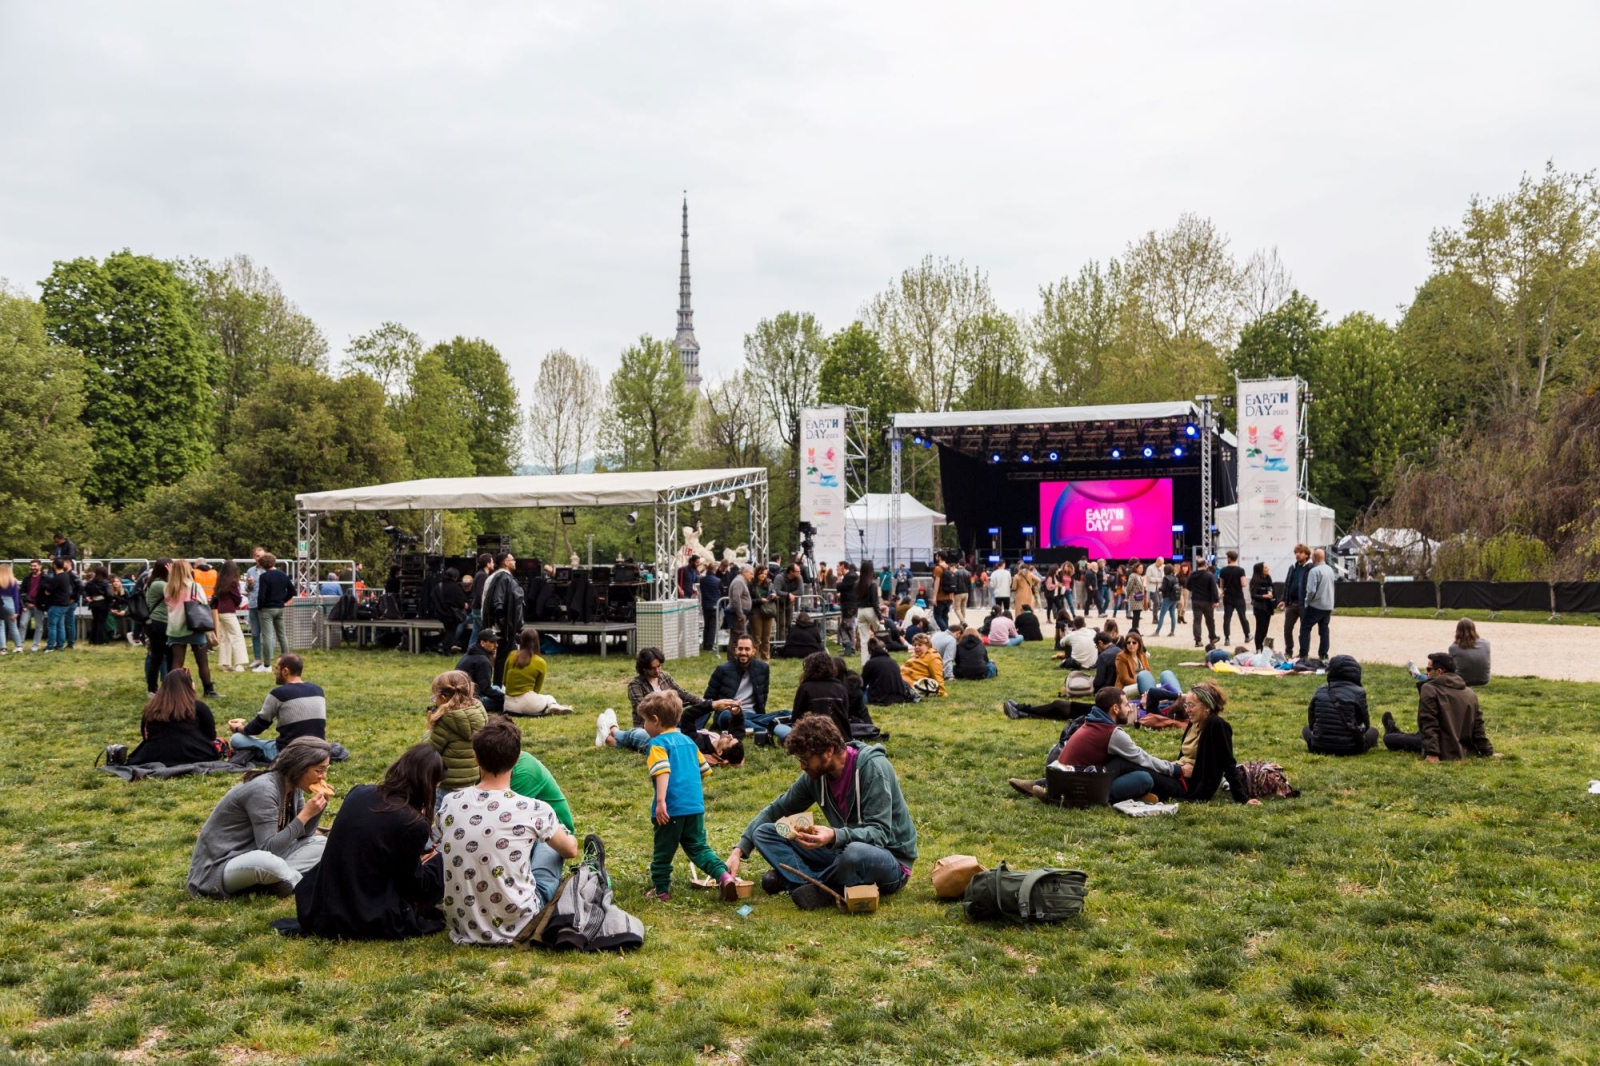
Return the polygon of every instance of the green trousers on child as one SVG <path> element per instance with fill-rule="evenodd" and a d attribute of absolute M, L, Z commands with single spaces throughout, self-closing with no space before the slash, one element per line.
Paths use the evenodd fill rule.
<path fill-rule="evenodd" d="M 654 847 L 650 870 L 652 886 L 657 893 L 667 893 L 670 889 L 673 860 L 680 846 L 692 863 L 715 878 L 719 878 L 728 868 L 710 847 L 706 838 L 703 814 L 673 816 L 666 824 L 654 823 Z"/>

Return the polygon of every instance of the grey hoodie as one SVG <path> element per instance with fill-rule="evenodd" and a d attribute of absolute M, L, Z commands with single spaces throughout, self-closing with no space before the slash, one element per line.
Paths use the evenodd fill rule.
<path fill-rule="evenodd" d="M 897 777 L 882 745 L 866 745 L 852 741 L 849 746 L 857 750 L 853 785 L 844 812 L 834 807 L 826 778 L 814 778 L 802 773 L 786 792 L 775 799 L 748 824 L 737 846 L 742 855 L 755 854 L 753 835 L 758 826 L 775 822 L 778 818 L 807 811 L 814 805 L 821 806 L 826 821 L 835 830 L 834 849 L 841 849 L 853 841 L 884 848 L 907 868 L 917 859 L 916 832 L 899 786 Z"/>

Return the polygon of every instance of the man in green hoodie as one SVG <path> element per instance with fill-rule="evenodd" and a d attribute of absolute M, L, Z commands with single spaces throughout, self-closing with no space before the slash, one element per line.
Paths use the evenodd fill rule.
<path fill-rule="evenodd" d="M 882 746 L 845 741 L 833 721 L 825 716 L 809 716 L 799 721 L 784 742 L 785 750 L 799 761 L 803 772 L 799 778 L 751 821 L 726 861 L 729 871 L 737 875 L 742 859 L 757 850 L 773 868 L 762 876 L 762 888 L 770 894 L 788 891 L 795 905 L 806 911 L 831 904 L 831 897 L 809 882 L 781 869 L 782 863 L 805 872 L 837 891 L 856 885 L 875 884 L 884 897 L 898 891 L 909 880 L 916 855 L 916 832 L 900 789 L 897 776 Z M 819 804 L 827 824 L 791 830 L 776 824 L 780 818 L 810 810 Z"/>

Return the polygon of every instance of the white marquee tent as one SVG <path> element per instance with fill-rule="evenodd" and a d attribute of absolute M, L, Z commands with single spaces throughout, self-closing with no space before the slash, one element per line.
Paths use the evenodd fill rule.
<path fill-rule="evenodd" d="M 870 493 L 846 509 L 847 541 L 847 557 L 858 564 L 863 556 L 861 532 L 865 533 L 866 554 L 880 567 L 890 565 L 891 514 L 893 497 L 886 493 Z M 927 507 L 908 494 L 901 493 L 899 503 L 899 537 L 896 561 L 931 561 L 935 543 L 934 527 L 946 524 L 946 516 Z"/>
<path fill-rule="evenodd" d="M 1335 526 L 1335 510 L 1303 499 L 1299 499 L 1298 540 L 1312 547 L 1329 547 L 1334 545 L 1337 536 Z M 1218 507 L 1215 512 L 1216 534 L 1215 545 L 1219 553 L 1239 547 L 1239 504 Z"/>

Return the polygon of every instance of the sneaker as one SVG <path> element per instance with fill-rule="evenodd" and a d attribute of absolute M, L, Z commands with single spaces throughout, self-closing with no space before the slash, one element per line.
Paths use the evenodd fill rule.
<path fill-rule="evenodd" d="M 1385 735 L 1391 734 L 1399 731 L 1397 723 L 1392 713 L 1385 711 L 1382 717 L 1382 723 Z"/>
<path fill-rule="evenodd" d="M 781 894 L 787 890 L 787 883 L 779 871 L 770 869 L 761 875 L 760 885 L 764 893 L 769 896 L 773 896 Z"/>
<path fill-rule="evenodd" d="M 218 699 L 225 698 L 215 688 L 203 690 L 202 698 L 207 699 Z"/>
<path fill-rule="evenodd" d="M 808 882 L 790 890 L 789 894 L 792 901 L 798 908 L 804 911 L 811 911 L 832 905 L 833 899 L 820 888 Z"/>
<path fill-rule="evenodd" d="M 646 892 L 646 899 L 658 902 L 669 902 L 671 897 L 669 891 L 658 892 L 653 889 Z"/>
<path fill-rule="evenodd" d="M 594 745 L 598 748 L 607 746 L 607 741 L 611 734 L 618 726 L 618 721 L 616 713 L 612 708 L 606 708 L 597 717 L 597 725 Z"/>
<path fill-rule="evenodd" d="M 1018 704 L 1013 700 L 1006 700 L 1003 704 L 1003 711 L 1008 718 L 1015 719 L 1020 719 L 1025 717 L 1020 711 Z"/>
<path fill-rule="evenodd" d="M 719 890 L 723 901 L 732 902 L 737 900 L 737 885 L 732 874 L 725 872 L 719 879 Z"/>
<path fill-rule="evenodd" d="M 252 673 L 271 673 L 271 668 L 265 665 L 257 665 L 250 668 Z"/>
<path fill-rule="evenodd" d="M 548 709 L 547 713 L 553 715 L 565 715 L 574 713 L 574 708 L 567 705 L 554 704 Z"/>

